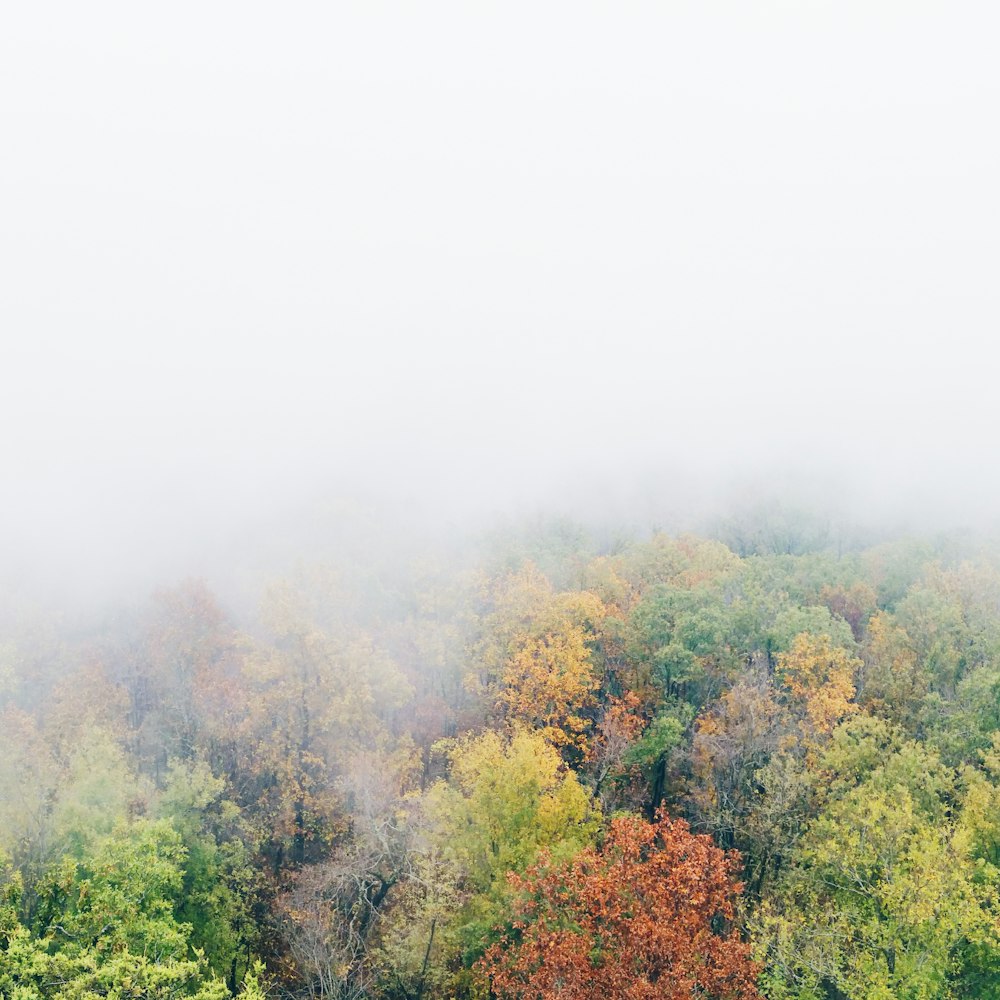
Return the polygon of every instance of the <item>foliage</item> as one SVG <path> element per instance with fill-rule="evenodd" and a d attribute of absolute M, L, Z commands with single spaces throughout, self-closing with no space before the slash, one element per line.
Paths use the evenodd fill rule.
<path fill-rule="evenodd" d="M 94 854 L 81 862 L 68 860 L 50 873 L 42 890 L 35 934 L 24 926 L 12 925 L 11 906 L 4 919 L 5 946 L 0 965 L 0 984 L 17 1000 L 74 1000 L 103 995 L 118 1000 L 133 998 L 163 999 L 189 996 L 202 1000 L 221 1000 L 228 995 L 224 983 L 209 974 L 204 956 L 190 947 L 190 926 L 175 920 L 174 907 L 182 888 L 185 853 L 178 834 L 167 823 L 143 823 L 118 831 L 100 844 Z"/>
<path fill-rule="evenodd" d="M 596 704 L 594 693 L 600 683 L 593 656 L 598 630 L 607 610 L 591 593 L 554 597 L 534 618 L 526 631 L 513 637 L 509 658 L 501 675 L 498 701 L 508 719 L 537 728 L 554 746 L 567 749 L 572 757 L 585 754 L 589 746 L 588 732 L 592 727 L 592 718 L 588 717 Z"/>
<path fill-rule="evenodd" d="M 762 906 L 753 920 L 758 954 L 768 965 L 769 996 L 821 999 L 833 988 L 850 997 L 955 997 L 965 995 L 963 983 L 976 966 L 995 966 L 1000 942 L 996 921 L 997 895 L 996 871 L 989 871 L 978 861 L 968 822 L 953 812 L 961 793 L 955 777 L 935 755 L 879 722 L 861 717 L 841 725 L 819 767 L 825 803 L 795 849 L 793 862 L 776 894 Z M 990 992 L 1000 987 L 1000 980 L 990 977 Z"/>
<path fill-rule="evenodd" d="M 491 992 L 499 997 L 590 998 L 623 996 L 677 1000 L 704 996 L 724 1000 L 750 1000 L 759 996 L 755 985 L 757 969 L 749 959 L 749 948 L 726 930 L 735 915 L 734 902 L 740 888 L 734 878 L 739 860 L 718 850 L 707 836 L 693 836 L 684 822 L 662 815 L 652 824 L 631 817 L 614 820 L 601 851 L 590 848 L 561 863 L 548 856 L 522 876 L 511 875 L 509 879 L 515 898 L 509 929 L 486 953 L 478 966 L 489 979 Z"/>
<path fill-rule="evenodd" d="M 835 646 L 828 635 L 801 633 L 795 637 L 789 650 L 778 657 L 778 672 L 793 701 L 804 712 L 805 736 L 807 740 L 828 735 L 839 721 L 856 711 L 854 677 L 862 663 L 841 647 Z"/>
<path fill-rule="evenodd" d="M 561 858 L 569 857 L 595 840 L 601 816 L 586 790 L 542 733 L 518 727 L 508 736 L 492 731 L 451 742 L 446 749 L 451 763 L 449 779 L 429 788 L 421 807 L 426 822 L 417 850 L 416 884 L 411 884 L 401 915 L 408 925 L 402 933 L 398 924 L 389 932 L 393 942 L 383 956 L 396 970 L 395 977 L 427 982 L 427 971 L 420 957 L 435 942 L 431 980 L 451 980 L 451 989 L 468 989 L 462 970 L 478 957 L 493 937 L 495 926 L 505 917 L 509 903 L 505 873 L 525 870 L 544 849 Z"/>
<path fill-rule="evenodd" d="M 733 546 L 692 535 L 591 533 L 569 522 L 538 522 L 479 542 L 449 542 L 431 551 L 390 538 L 335 558 L 320 544 L 309 563 L 220 598 L 191 580 L 83 628 L 9 607 L 0 636 L 0 995 L 29 1000 L 265 994 L 367 1000 L 480 999 L 487 969 L 499 995 L 606 992 L 634 997 L 712 995 L 714 970 L 732 961 L 735 995 L 753 995 L 744 942 L 753 947 L 770 1000 L 944 1000 L 1000 994 L 1000 549 L 950 537 L 890 540 L 865 549 L 844 526 L 780 506 L 751 507 L 719 528 Z M 684 872 L 717 895 L 684 896 Z"/>

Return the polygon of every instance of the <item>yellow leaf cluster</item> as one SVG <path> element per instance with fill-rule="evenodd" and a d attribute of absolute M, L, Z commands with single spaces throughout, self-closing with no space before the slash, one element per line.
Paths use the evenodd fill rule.
<path fill-rule="evenodd" d="M 841 720 L 859 709 L 854 700 L 856 692 L 854 678 L 862 663 L 841 647 L 833 645 L 830 636 L 801 633 L 795 637 L 790 649 L 778 657 L 778 673 L 794 699 L 800 704 L 814 734 L 828 735 Z"/>

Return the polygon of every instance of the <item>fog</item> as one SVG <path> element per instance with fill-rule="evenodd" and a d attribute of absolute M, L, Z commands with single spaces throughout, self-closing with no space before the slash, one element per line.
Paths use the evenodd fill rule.
<path fill-rule="evenodd" d="M 958 525 L 992 523 L 998 484 L 993 439 L 1000 417 L 995 378 L 1000 216 L 996 7 L 923 3 L 363 4 L 10 5 L 0 24 L 0 314 L 4 347 L 0 373 L 2 545 L 15 584 L 34 579 L 72 593 L 154 585 L 164 576 L 211 572 L 232 553 L 293 543 L 302 511 L 377 510 L 405 526 L 428 517 L 438 531 L 526 511 L 613 518 L 638 527 L 685 521 L 745 496 L 793 495 L 877 520 Z"/>

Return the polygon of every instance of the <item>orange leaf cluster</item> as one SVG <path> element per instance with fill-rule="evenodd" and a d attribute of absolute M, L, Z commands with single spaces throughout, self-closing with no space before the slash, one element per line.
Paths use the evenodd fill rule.
<path fill-rule="evenodd" d="M 586 849 L 566 864 L 554 865 L 543 861 L 520 876 L 508 876 L 515 898 L 513 929 L 487 951 L 478 967 L 488 976 L 493 994 L 505 999 L 570 1000 L 688 1000 L 695 997 L 717 1000 L 761 1000 L 756 984 L 758 970 L 745 943 L 719 929 L 733 924 L 735 899 L 742 886 L 734 879 L 739 867 L 738 855 L 719 850 L 706 835 L 692 835 L 686 823 L 661 814 L 653 824 L 633 816 L 614 821 L 602 850 Z"/>

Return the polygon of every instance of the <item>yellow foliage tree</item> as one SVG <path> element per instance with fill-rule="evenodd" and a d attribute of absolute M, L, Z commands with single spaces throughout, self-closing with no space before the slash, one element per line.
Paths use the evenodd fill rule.
<path fill-rule="evenodd" d="M 522 872 L 543 853 L 563 861 L 594 842 L 600 827 L 600 811 L 585 787 L 541 733 L 516 726 L 506 735 L 491 730 L 440 744 L 450 759 L 450 777 L 433 785 L 421 798 L 412 877 L 407 880 L 400 903 L 389 915 L 377 958 L 394 984 L 409 984 L 403 992 L 414 997 L 421 995 L 468 996 L 473 979 L 468 968 L 495 936 L 495 928 L 508 917 L 509 889 L 505 876 L 508 871 Z"/>
<path fill-rule="evenodd" d="M 511 653 L 501 677 L 498 705 L 508 719 L 537 729 L 556 747 L 583 755 L 587 753 L 599 679 L 595 658 L 600 626 L 606 615 L 606 608 L 596 596 L 588 592 L 560 594 L 546 603 L 526 630 L 513 640 Z"/>
<path fill-rule="evenodd" d="M 829 636 L 801 633 L 793 640 L 790 650 L 778 655 L 778 673 L 793 699 L 801 707 L 804 717 L 804 736 L 807 743 L 813 742 L 815 736 L 827 737 L 840 721 L 859 709 L 854 700 L 855 693 L 854 676 L 863 663 L 843 648 L 833 644 Z"/>

